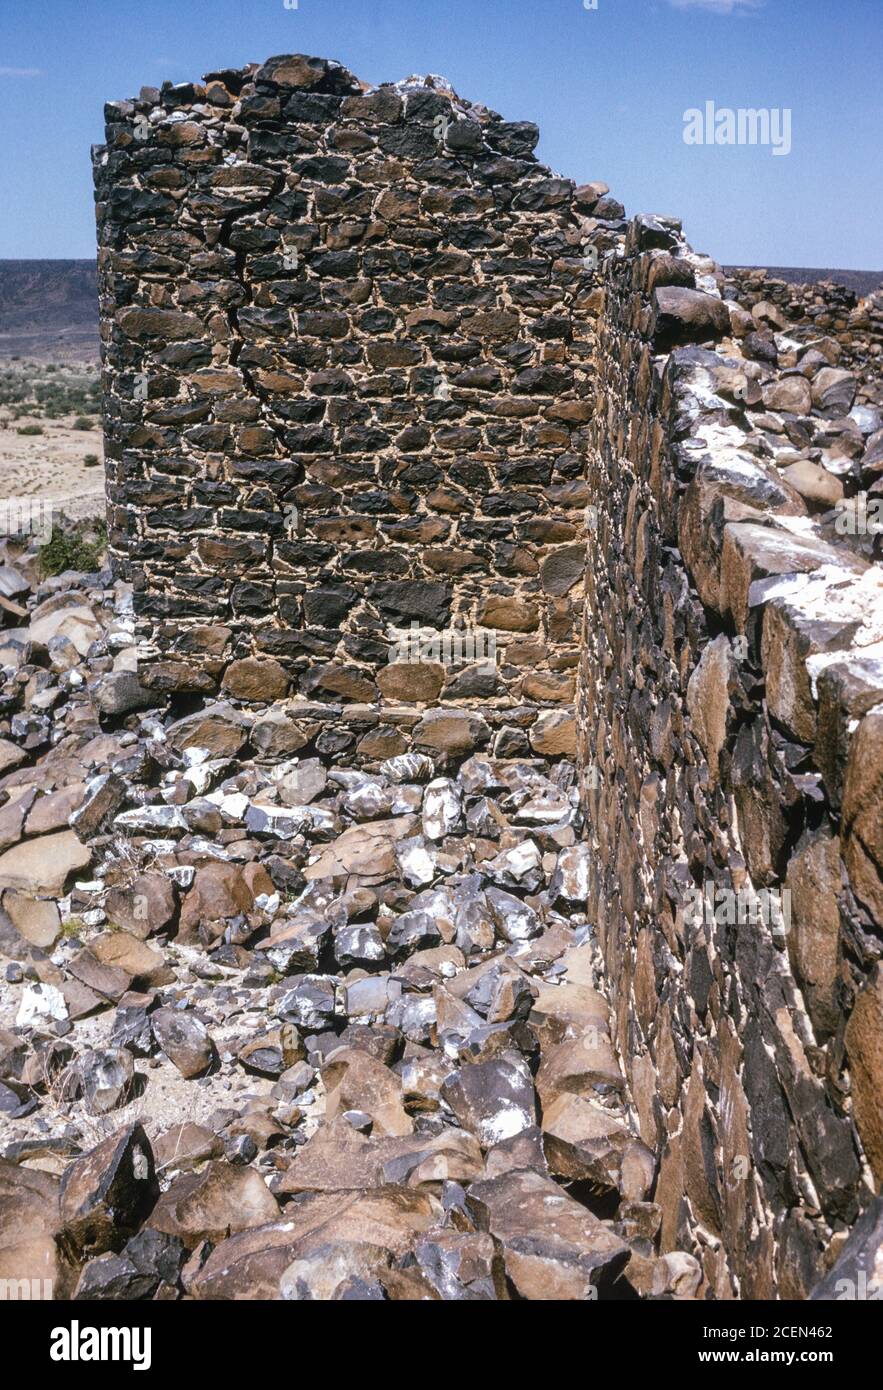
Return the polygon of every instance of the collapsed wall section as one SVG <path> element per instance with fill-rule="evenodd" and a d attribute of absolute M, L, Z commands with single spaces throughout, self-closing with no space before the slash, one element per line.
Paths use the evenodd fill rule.
<path fill-rule="evenodd" d="M 878 483 L 881 386 L 869 357 L 859 377 L 841 368 L 836 338 L 774 332 L 769 301 L 756 301 L 753 315 L 721 297 L 719 268 L 692 253 L 672 220 L 639 218 L 631 224 L 623 254 L 609 262 L 599 344 L 598 410 L 588 476 L 596 529 L 590 538 L 579 716 L 585 803 L 595 856 L 594 908 L 615 1012 L 617 1040 L 646 1142 L 658 1152 L 662 1250 L 690 1250 L 703 1264 L 705 1290 L 718 1297 L 805 1298 L 835 1260 L 848 1230 L 883 1180 L 881 1113 L 883 1016 L 883 581 L 877 535 L 839 524 Z"/>
<path fill-rule="evenodd" d="M 748 268 L 729 268 L 723 293 L 748 311 L 761 304 L 773 327 L 780 330 L 809 329 L 816 338 L 826 337 L 838 350 L 838 365 L 855 368 L 866 373 L 870 366 L 878 375 L 883 359 L 883 289 L 879 288 L 861 300 L 854 291 L 836 282 L 792 283 L 776 278 L 762 269 Z"/>

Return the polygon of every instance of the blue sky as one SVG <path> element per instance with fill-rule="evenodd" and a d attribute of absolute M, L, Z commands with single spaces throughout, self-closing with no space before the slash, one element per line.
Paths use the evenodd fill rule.
<path fill-rule="evenodd" d="M 583 0 L 299 0 L 295 11 L 279 0 L 0 0 L 0 257 L 86 257 L 95 253 L 89 147 L 102 139 L 102 103 L 135 95 L 141 86 L 198 78 L 206 71 L 293 51 L 337 58 L 368 82 L 393 81 L 413 72 L 442 72 L 461 94 L 515 119 L 536 120 L 542 132 L 538 155 L 558 172 L 581 182 L 604 178 L 630 213 L 649 211 L 680 215 L 694 247 L 728 263 L 882 269 L 881 84 L 882 0 L 597 0 L 597 9 L 586 9 Z M 712 100 L 718 107 L 791 108 L 793 151 L 785 158 L 764 147 L 688 146 L 683 141 L 684 111 Z"/>

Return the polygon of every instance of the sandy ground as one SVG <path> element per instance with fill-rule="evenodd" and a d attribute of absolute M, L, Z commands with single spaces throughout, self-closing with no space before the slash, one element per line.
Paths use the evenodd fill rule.
<path fill-rule="evenodd" d="M 135 1059 L 136 1086 L 131 1101 L 109 1114 L 90 1116 L 80 1100 L 65 1103 L 56 1088 L 39 1090 L 40 1110 L 16 1121 L 0 1113 L 0 1150 L 14 1141 L 62 1136 L 72 1123 L 81 1146 L 90 1147 L 127 1124 L 140 1121 L 152 1140 L 172 1125 L 190 1122 L 207 1126 L 214 1111 L 233 1106 L 242 1109 L 247 1100 L 272 1110 L 278 1102 L 270 1095 L 274 1082 L 236 1069 L 232 1076 L 215 1072 L 197 1081 L 185 1080 L 168 1058 Z M 220 1054 L 261 1032 L 268 1022 L 257 1002 L 249 1009 L 247 1001 L 220 1009 L 209 1001 L 208 1028 Z M 77 1021 L 66 1039 L 78 1054 L 109 1047 L 117 1011 L 112 1007 Z M 0 1029 L 13 1029 L 26 984 L 8 984 L 0 976 Z M 28 1165 L 60 1174 L 70 1159 L 49 1152 Z M 55 949 L 56 958 L 72 956 L 82 943 L 74 941 Z M 196 959 L 196 951 L 183 954 Z"/>
<path fill-rule="evenodd" d="M 77 365 L 88 364 L 93 370 L 97 370 L 100 358 L 97 322 L 95 326 L 66 328 L 55 331 L 40 329 L 29 331 L 0 332 L 0 363 L 5 359 L 22 358 L 38 363 L 49 363 Z"/>
<path fill-rule="evenodd" d="M 103 517 L 105 508 L 102 436 L 99 424 L 89 432 L 72 429 L 73 418 L 54 420 L 33 416 L 5 425 L 0 417 L 0 500 L 16 498 L 32 498 L 49 503 L 73 519 Z M 21 436 L 16 431 L 16 426 L 30 423 L 42 425 L 44 434 L 36 436 Z M 89 454 L 98 455 L 99 465 L 87 466 L 83 460 Z"/>

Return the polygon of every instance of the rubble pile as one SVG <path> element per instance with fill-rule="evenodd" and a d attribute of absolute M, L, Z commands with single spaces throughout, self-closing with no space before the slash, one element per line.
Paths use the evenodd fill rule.
<path fill-rule="evenodd" d="M 872 398 L 878 406 L 882 403 L 880 373 L 883 350 L 883 290 L 878 289 L 859 300 L 854 292 L 835 282 L 792 284 L 771 276 L 761 269 L 730 269 L 726 275 L 725 294 L 750 313 L 759 304 L 768 312 L 772 308 L 777 314 L 776 327 L 785 328 L 803 343 L 819 335 L 833 339 L 839 349 L 838 364 L 855 371 L 875 393 Z"/>
<path fill-rule="evenodd" d="M 131 592 L 108 574 L 62 576 L 28 594 L 27 624 L 2 632 L 5 773 L 0 781 L 0 948 L 6 961 L 0 992 L 0 1276 L 52 1279 L 57 1296 L 84 1298 L 581 1298 L 667 1294 L 693 1286 L 694 1261 L 657 1258 L 652 1155 L 633 1130 L 598 978 L 599 960 L 585 908 L 590 874 L 572 763 L 467 756 L 454 768 L 422 754 L 399 755 L 358 771 L 310 756 L 266 763 L 248 741 L 261 713 L 228 704 L 182 718 L 149 707 L 131 667 Z"/>

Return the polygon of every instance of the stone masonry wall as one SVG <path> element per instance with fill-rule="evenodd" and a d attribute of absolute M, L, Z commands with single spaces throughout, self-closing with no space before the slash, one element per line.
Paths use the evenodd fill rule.
<path fill-rule="evenodd" d="M 590 541 L 579 719 L 586 807 L 595 856 L 594 908 L 616 1017 L 617 1039 L 645 1139 L 660 1157 L 655 1199 L 662 1209 L 662 1250 L 690 1250 L 704 1265 L 704 1293 L 718 1297 L 805 1298 L 835 1259 L 848 1230 L 883 1180 L 880 1107 L 883 1018 L 883 570 L 872 559 L 880 537 L 838 530 L 837 513 L 878 476 L 879 386 L 833 366 L 837 342 L 801 346 L 756 315 L 721 299 L 718 267 L 690 251 L 673 220 L 638 218 L 630 226 L 623 254 L 609 261 L 599 347 L 599 400 L 589 478 L 595 532 Z"/>
<path fill-rule="evenodd" d="M 107 145 L 95 152 L 112 548 L 130 566 L 144 655 L 141 678 L 154 690 L 278 702 L 258 737 L 267 752 L 290 753 L 310 743 L 327 753 L 353 746 L 368 760 L 404 751 L 416 726 L 416 745 L 462 751 L 477 744 L 504 755 L 572 753 L 585 495 L 585 431 L 592 412 L 595 261 L 585 255 L 590 240 L 610 245 L 624 211 L 600 184 L 577 189 L 536 162 L 537 128 L 461 102 L 440 79 L 415 79 L 370 90 L 337 64 L 297 57 L 207 76 L 204 84 L 142 90 L 140 99 L 107 106 Z M 452 630 L 468 635 L 458 664 L 430 645 L 419 662 L 388 659 L 391 646 L 432 641 Z M 496 642 L 496 661 L 471 660 L 471 642 Z"/>
<path fill-rule="evenodd" d="M 144 684 L 174 700 L 201 745 L 234 717 L 252 754 L 269 761 L 303 751 L 372 764 L 413 747 L 455 764 L 477 747 L 501 757 L 579 758 L 594 877 L 591 906 L 637 1124 L 656 1157 L 662 1251 L 691 1251 L 702 1266 L 701 1297 L 808 1297 L 883 1181 L 883 840 L 883 572 L 867 506 L 883 489 L 879 302 L 804 293 L 694 255 L 673 218 L 627 221 L 604 183 L 575 187 L 535 161 L 536 127 L 461 101 L 441 79 L 420 77 L 370 90 L 339 65 L 296 55 L 108 105 L 106 145 L 95 151 L 111 544 L 117 566 L 133 579 Z M 450 660 L 442 635 L 492 634 L 495 658 Z M 416 662 L 389 658 L 412 635 L 426 644 Z"/>

